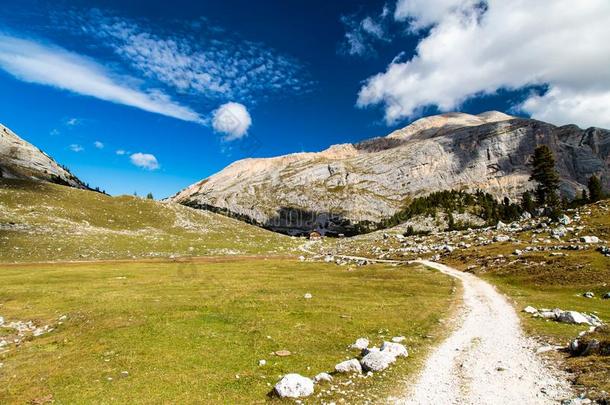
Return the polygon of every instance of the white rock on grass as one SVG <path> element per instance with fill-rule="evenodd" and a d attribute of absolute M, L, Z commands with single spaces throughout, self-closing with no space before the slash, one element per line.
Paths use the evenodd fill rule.
<path fill-rule="evenodd" d="M 388 353 L 396 357 L 407 357 L 408 353 L 407 348 L 403 345 L 399 343 L 389 342 L 384 342 L 381 346 L 380 350 L 383 352 Z"/>
<path fill-rule="evenodd" d="M 323 372 L 318 374 L 314 377 L 314 383 L 327 382 L 332 382 L 333 379 L 331 375 Z"/>
<path fill-rule="evenodd" d="M 335 371 L 339 373 L 362 373 L 362 368 L 360 362 L 356 359 L 350 359 L 337 364 L 335 367 Z"/>
<path fill-rule="evenodd" d="M 595 236 L 582 236 L 580 239 L 581 242 L 590 244 L 594 244 L 599 243 L 599 238 Z"/>
<path fill-rule="evenodd" d="M 393 343 L 400 343 L 406 340 L 407 339 L 403 336 L 397 336 L 399 337 L 394 337 L 391 339 Z"/>
<path fill-rule="evenodd" d="M 584 315 L 576 311 L 563 311 L 557 319 L 559 322 L 577 324 L 586 324 L 590 325 L 591 323 Z"/>
<path fill-rule="evenodd" d="M 530 314 L 534 314 L 538 313 L 538 310 L 535 308 L 531 306 L 528 306 L 523 309 L 523 312 Z"/>
<path fill-rule="evenodd" d="M 4 323 L 4 318 L 0 316 L 0 325 L 3 325 Z"/>
<path fill-rule="evenodd" d="M 588 298 L 594 298 L 595 294 L 594 293 L 589 291 L 590 292 L 585 292 L 583 295 L 583 297 Z"/>
<path fill-rule="evenodd" d="M 306 377 L 304 377 L 298 374 L 287 374 L 275 385 L 274 389 L 277 395 L 282 398 L 293 398 L 306 397 L 312 395 L 314 391 L 314 384 L 312 380 Z"/>
<path fill-rule="evenodd" d="M 311 299 L 313 297 L 311 293 L 306 293 L 305 295 L 304 293 L 304 298 L 307 299 Z"/>
<path fill-rule="evenodd" d="M 267 364 L 266 360 L 262 359 L 261 360 L 260 359 L 258 363 L 259 365 L 260 366 L 265 366 Z"/>
<path fill-rule="evenodd" d="M 382 371 L 389 367 L 389 365 L 396 361 L 396 357 L 391 354 L 387 352 L 379 351 L 381 352 L 372 352 L 363 357 L 361 361 L 362 368 L 366 371 L 371 371 L 375 372 Z"/>
<path fill-rule="evenodd" d="M 351 349 L 363 350 L 369 347 L 369 340 L 365 338 L 358 338 L 355 343 L 350 346 Z"/>

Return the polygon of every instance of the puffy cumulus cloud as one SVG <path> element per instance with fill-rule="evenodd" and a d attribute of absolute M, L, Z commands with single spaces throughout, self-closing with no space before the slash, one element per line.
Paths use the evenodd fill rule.
<path fill-rule="evenodd" d="M 215 131 L 224 135 L 224 140 L 229 141 L 239 139 L 245 136 L 252 123 L 251 117 L 246 107 L 242 104 L 233 102 L 222 104 L 213 114 L 212 125 Z"/>
<path fill-rule="evenodd" d="M 127 152 L 125 150 L 121 149 L 115 151 L 116 155 L 122 156 L 127 154 Z"/>
<path fill-rule="evenodd" d="M 152 154 L 138 152 L 131 155 L 130 157 L 131 163 L 138 167 L 151 171 L 159 169 L 160 166 L 156 157 Z"/>
<path fill-rule="evenodd" d="M 187 121 L 202 123 L 202 118 L 194 111 L 171 100 L 169 96 L 157 90 L 143 91 L 133 86 L 134 79 L 125 77 L 120 78 L 110 72 L 103 66 L 92 60 L 54 45 L 41 43 L 6 35 L 0 34 L 0 67 L 15 77 L 23 81 L 45 85 L 104 100 Z M 65 125 L 72 126 L 77 125 L 80 121 L 76 119 L 68 119 Z"/>
<path fill-rule="evenodd" d="M 424 107 L 435 106 L 444 111 L 453 110 L 467 99 L 488 94 L 493 94 L 500 89 L 514 90 L 543 85 L 547 93 L 530 95 L 519 107 L 533 116 L 558 124 L 572 122 L 584 127 L 594 125 L 610 127 L 610 41 L 610 3 L 606 0 L 591 0 L 580 2 L 568 0 L 489 0 L 485 2 L 461 2 L 449 0 L 398 0 L 394 18 L 409 21 L 412 29 L 429 28 L 418 44 L 416 54 L 408 61 L 393 61 L 385 71 L 368 79 L 358 94 L 358 105 L 362 107 L 379 104 L 384 105 L 386 122 L 390 123 L 419 114 Z"/>
<path fill-rule="evenodd" d="M 97 149 L 103 149 L 105 145 L 100 141 L 96 141 L 95 140 L 94 145 Z"/>
<path fill-rule="evenodd" d="M 69 149 L 74 152 L 78 152 L 76 153 L 83 151 L 84 149 L 81 145 L 77 144 L 71 144 L 70 146 L 69 144 Z"/>

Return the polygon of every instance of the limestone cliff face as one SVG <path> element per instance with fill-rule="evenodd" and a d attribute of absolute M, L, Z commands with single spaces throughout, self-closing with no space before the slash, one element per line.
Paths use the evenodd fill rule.
<path fill-rule="evenodd" d="M 573 125 L 560 127 L 534 120 L 513 117 L 497 112 L 488 112 L 476 116 L 458 113 L 453 113 L 424 118 L 385 137 L 372 139 L 358 144 L 337 145 L 319 153 L 301 153 L 265 159 L 247 159 L 236 162 L 214 175 L 185 189 L 171 198 L 175 202 L 202 208 L 220 211 L 282 232 L 299 233 L 315 229 L 340 233 L 354 231 L 353 225 L 367 221 L 376 222 L 396 212 L 407 198 L 445 189 L 485 190 L 501 198 L 505 196 L 516 198 L 525 190 L 533 186 L 528 180 L 530 172 L 528 162 L 536 145 L 546 144 L 555 152 L 557 168 L 562 178 L 562 193 L 570 198 L 585 186 L 592 173 L 600 176 L 606 189 L 610 189 L 610 131 L 594 128 L 583 130 Z"/>
<path fill-rule="evenodd" d="M 39 149 L 22 139 L 5 126 L 0 125 L 0 178 L 28 179 L 46 181 L 70 186 L 80 188 L 86 188 L 84 184 L 70 172 L 60 166 L 51 158 Z"/>

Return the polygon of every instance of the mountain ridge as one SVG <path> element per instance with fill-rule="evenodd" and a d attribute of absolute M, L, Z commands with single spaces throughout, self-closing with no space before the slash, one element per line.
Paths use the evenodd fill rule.
<path fill-rule="evenodd" d="M 87 186 L 67 169 L 59 164 L 52 158 L 40 149 L 31 144 L 20 137 L 7 127 L 0 123 L 0 178 L 37 180 L 60 184 L 82 189 L 87 189 Z"/>
<path fill-rule="evenodd" d="M 592 173 L 601 177 L 606 189 L 610 180 L 610 131 L 598 128 L 581 129 L 574 125 L 558 127 L 535 119 L 514 117 L 493 110 L 477 115 L 450 113 L 423 118 L 388 135 L 352 144 L 334 145 L 320 152 L 297 153 L 269 158 L 244 159 L 233 163 L 217 173 L 188 187 L 170 198 L 172 201 L 195 207 L 219 211 L 277 231 L 295 234 L 316 230 L 341 233 L 353 231 L 354 224 L 376 222 L 395 213 L 408 198 L 448 189 L 481 190 L 489 192 L 499 198 L 506 196 L 514 200 L 524 191 L 534 186 L 529 180 L 528 160 L 537 144 L 547 144 L 557 156 L 557 168 L 562 178 L 561 193 L 570 199 L 585 186 Z"/>

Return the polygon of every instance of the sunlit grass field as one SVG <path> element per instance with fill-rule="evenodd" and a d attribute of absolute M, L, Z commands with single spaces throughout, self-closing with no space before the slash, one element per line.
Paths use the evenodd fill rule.
<path fill-rule="evenodd" d="M 125 262 L 121 263 L 0 265 L 0 314 L 6 321 L 31 320 L 38 324 L 56 326 L 54 331 L 32 339 L 0 355 L 0 403 L 18 403 L 51 398 L 57 403 L 260 403 L 271 400 L 267 395 L 282 374 L 294 372 L 311 377 L 322 371 L 332 371 L 336 363 L 358 354 L 345 349 L 358 337 L 368 337 L 375 345 L 394 336 L 404 335 L 412 356 L 399 362 L 383 375 L 368 379 L 356 379 L 350 402 L 359 402 L 364 391 L 368 399 L 381 398 L 403 388 L 401 381 L 412 376 L 423 359 L 426 350 L 440 339 L 444 329 L 440 319 L 448 315 L 456 298 L 454 280 L 436 272 L 417 267 L 371 266 L 356 268 L 292 260 L 234 259 L 221 260 L 206 259 L 184 262 Z M 340 400 L 340 394 L 315 398 L 311 401 Z M 292 355 L 280 358 L 272 353 L 287 349 Z M 57 321 L 64 314 L 67 318 L 61 325 Z M 266 366 L 259 366 L 259 360 L 267 360 Z M 304 299 L 306 293 L 314 298 Z"/>

